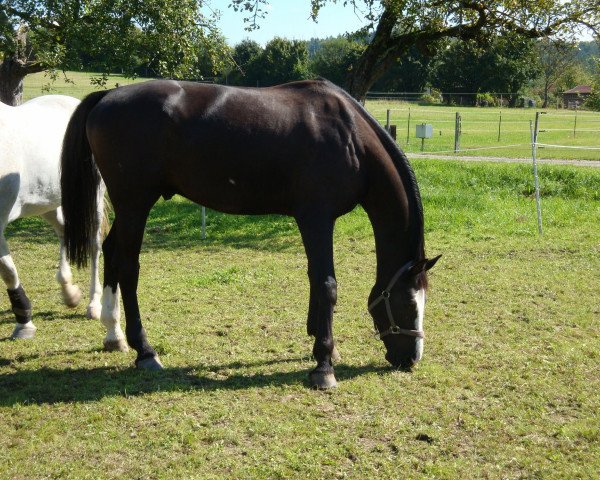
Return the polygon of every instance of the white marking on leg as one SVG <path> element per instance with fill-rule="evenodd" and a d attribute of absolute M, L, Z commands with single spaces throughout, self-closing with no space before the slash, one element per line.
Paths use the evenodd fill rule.
<path fill-rule="evenodd" d="M 104 189 L 102 185 L 98 190 L 97 207 L 97 218 L 98 228 L 92 241 L 91 271 L 90 284 L 90 301 L 87 308 L 86 317 L 92 319 L 99 319 L 101 314 L 101 302 L 102 290 L 99 277 L 99 261 L 101 249 L 102 237 L 102 223 L 104 215 Z"/>
<path fill-rule="evenodd" d="M 7 288 L 8 289 L 13 290 L 19 287 L 20 283 L 16 267 L 14 263 L 10 254 L 0 257 L 0 275 L 5 283 Z"/>
<path fill-rule="evenodd" d="M 414 299 L 417 305 L 417 321 L 416 330 L 423 331 L 425 303 L 426 294 L 424 289 L 420 289 L 414 293 Z M 424 346 L 424 338 L 416 338 L 416 361 L 420 361 L 422 357 Z"/>
<path fill-rule="evenodd" d="M 78 305 L 81 299 L 82 294 L 78 286 L 72 283 L 72 275 L 71 270 L 66 259 L 66 252 L 62 240 L 61 240 L 59 268 L 56 275 L 56 279 L 61 288 L 64 303 L 69 307 L 74 307 Z"/>
<path fill-rule="evenodd" d="M 114 292 L 110 286 L 104 288 L 102 299 L 101 321 L 107 330 L 106 336 L 104 340 L 104 344 L 111 343 L 115 344 L 126 341 L 120 325 L 120 320 L 119 289 Z"/>
<path fill-rule="evenodd" d="M 59 267 L 56 275 L 56 279 L 61 288 L 64 302 L 68 307 L 74 307 L 78 305 L 82 295 L 80 289 L 72 283 L 72 273 L 66 257 L 66 249 L 64 243 L 64 220 L 62 214 L 62 210 L 59 206 L 57 209 L 44 213 L 42 216 L 54 229 L 60 243 L 59 252 Z"/>

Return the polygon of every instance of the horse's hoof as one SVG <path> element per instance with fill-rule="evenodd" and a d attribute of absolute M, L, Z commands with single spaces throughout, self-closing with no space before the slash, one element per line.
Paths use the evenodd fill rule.
<path fill-rule="evenodd" d="M 87 308 L 86 314 L 86 318 L 93 320 L 99 320 L 100 318 L 101 311 L 101 307 L 98 305 L 89 304 Z"/>
<path fill-rule="evenodd" d="M 319 389 L 329 389 L 337 387 L 337 382 L 333 373 L 332 373 L 314 371 L 309 374 L 309 379 L 312 387 Z"/>
<path fill-rule="evenodd" d="M 340 359 L 342 358 L 338 351 L 335 345 L 331 354 L 331 358 L 332 362 L 336 363 L 342 360 Z"/>
<path fill-rule="evenodd" d="M 30 320 L 27 324 L 22 324 L 18 323 L 12 333 L 10 338 L 13 340 L 22 339 L 29 339 L 34 338 L 37 328 Z"/>
<path fill-rule="evenodd" d="M 136 367 L 139 369 L 149 370 L 152 371 L 162 370 L 163 366 L 158 357 L 158 356 L 145 359 L 136 362 Z"/>
<path fill-rule="evenodd" d="M 129 348 L 124 338 L 120 338 L 113 340 L 104 340 L 103 344 L 104 346 L 104 350 L 108 352 L 118 351 L 123 352 L 128 352 Z"/>
<path fill-rule="evenodd" d="M 73 308 L 79 305 L 80 301 L 82 297 L 82 293 L 80 289 L 75 285 L 68 286 L 63 286 L 63 300 L 66 306 L 70 308 Z"/>

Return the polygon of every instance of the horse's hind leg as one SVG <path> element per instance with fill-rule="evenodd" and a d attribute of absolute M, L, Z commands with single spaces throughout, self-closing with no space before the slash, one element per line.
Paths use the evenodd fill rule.
<path fill-rule="evenodd" d="M 137 290 L 139 275 L 139 256 L 141 248 L 146 220 L 150 209 L 155 202 L 151 202 L 148 208 L 139 208 L 135 210 L 118 210 L 114 204 L 116 213 L 113 228 L 116 228 L 116 256 L 118 276 L 118 283 L 120 287 L 126 320 L 126 335 L 129 345 L 137 351 L 137 357 L 135 363 L 138 368 L 157 370 L 162 368 L 158 355 L 148 342 L 141 320 L 137 295 Z"/>
<path fill-rule="evenodd" d="M 17 322 L 14 330 L 11 336 L 12 339 L 27 339 L 32 338 L 35 334 L 36 328 L 32 321 L 31 304 L 19 280 L 18 274 L 14 263 L 10 254 L 6 240 L 4 236 L 4 230 L 5 224 L 0 227 L 0 275 L 5 283 L 11 304 L 12 310 L 15 316 Z"/>
<path fill-rule="evenodd" d="M 333 219 L 321 218 L 317 216 L 305 215 L 296 219 L 301 233 L 308 261 L 308 271 L 311 293 L 311 300 L 309 310 L 308 329 L 309 333 L 315 336 L 313 354 L 317 362 L 317 366 L 310 374 L 310 383 L 317 388 L 331 388 L 336 386 L 336 381 L 332 364 L 332 359 L 335 350 L 332 329 L 333 310 L 337 299 L 337 286 L 334 269 L 333 258 Z"/>
<path fill-rule="evenodd" d="M 72 273 L 66 255 L 66 250 L 64 244 L 64 223 L 61 207 L 41 215 L 53 228 L 59 239 L 60 244 L 59 257 L 59 267 L 56 275 L 56 279 L 61 288 L 64 303 L 71 308 L 76 307 L 80 302 L 82 294 L 78 287 L 72 283 Z"/>
<path fill-rule="evenodd" d="M 98 191 L 96 218 L 98 227 L 92 239 L 91 272 L 90 281 L 90 300 L 87 308 L 86 317 L 92 319 L 99 319 L 101 316 L 101 301 L 102 291 L 99 276 L 99 265 L 100 255 L 102 248 L 102 240 L 104 213 L 104 187 L 102 186 Z"/>
<path fill-rule="evenodd" d="M 103 342 L 105 351 L 128 351 L 128 347 L 120 325 L 120 309 L 119 298 L 118 275 L 116 251 L 116 234 L 114 224 L 102 245 L 104 257 L 104 289 L 102 295 L 102 303 L 100 319 L 107 331 L 106 337 Z"/>

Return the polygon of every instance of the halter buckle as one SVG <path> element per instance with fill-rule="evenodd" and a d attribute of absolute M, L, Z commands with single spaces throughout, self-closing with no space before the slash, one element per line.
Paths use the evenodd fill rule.
<path fill-rule="evenodd" d="M 400 327 L 396 325 L 392 325 L 389 330 L 390 333 L 393 334 L 400 334 L 401 332 L 401 331 Z"/>
<path fill-rule="evenodd" d="M 381 297 L 385 299 L 389 299 L 390 297 L 390 291 L 386 290 L 383 290 L 381 294 Z"/>

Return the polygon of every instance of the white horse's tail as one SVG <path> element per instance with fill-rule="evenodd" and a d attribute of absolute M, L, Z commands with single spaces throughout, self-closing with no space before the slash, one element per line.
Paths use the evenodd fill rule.
<path fill-rule="evenodd" d="M 86 131 L 86 124 L 89 113 L 95 106 L 110 90 L 93 93 L 84 98 L 71 117 L 64 137 L 61 161 L 61 184 L 62 206 L 65 223 L 64 232 L 67 255 L 70 261 L 79 267 L 86 266 L 91 253 L 92 240 L 98 228 L 97 211 L 97 200 L 98 190 L 101 179 L 100 174 L 94 162 Z"/>

